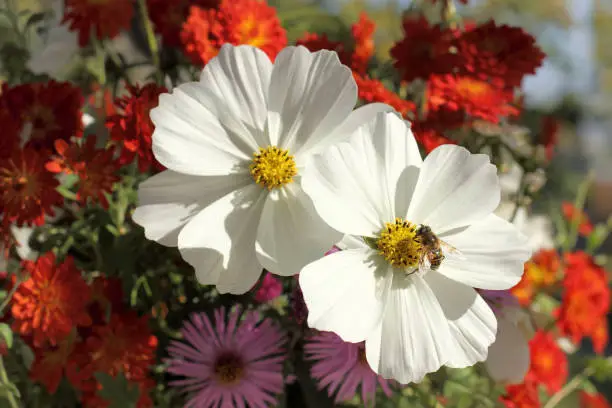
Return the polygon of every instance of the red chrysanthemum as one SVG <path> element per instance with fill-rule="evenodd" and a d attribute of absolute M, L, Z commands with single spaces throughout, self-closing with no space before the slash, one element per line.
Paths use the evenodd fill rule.
<path fill-rule="evenodd" d="M 412 128 L 416 141 L 425 149 L 426 153 L 429 153 L 439 146 L 446 144 L 456 144 L 456 142 L 446 137 L 432 129 L 423 129 L 418 126 L 418 123 L 414 123 Z"/>
<path fill-rule="evenodd" d="M 65 11 L 62 23 L 69 25 L 70 30 L 78 32 L 79 46 L 84 47 L 89 43 L 91 34 L 94 34 L 98 39 L 113 38 L 117 36 L 122 30 L 126 30 L 130 28 L 132 19 L 134 14 L 134 6 L 132 0 L 65 0 Z"/>
<path fill-rule="evenodd" d="M 0 105 L 0 126 L 2 130 L 2 135 L 0 138 L 0 159 L 10 156 L 20 144 L 20 139 L 21 121 L 12 116 L 9 111 Z"/>
<path fill-rule="evenodd" d="M 529 343 L 530 351 L 530 367 L 526 377 L 527 381 L 532 381 L 536 383 L 544 385 L 550 393 L 558 392 L 565 383 L 568 375 L 568 366 L 567 357 L 557 344 L 553 336 L 549 333 L 538 331 Z"/>
<path fill-rule="evenodd" d="M 506 393 L 499 400 L 508 408 L 539 408 L 540 406 L 539 396 L 537 384 L 531 381 L 527 381 L 521 384 L 511 385 L 506 387 Z"/>
<path fill-rule="evenodd" d="M 62 263 L 56 264 L 55 254 L 49 252 L 37 258 L 36 262 L 24 261 L 23 265 L 29 276 L 27 280 L 20 284 L 12 300 L 11 313 L 14 319 L 13 328 L 19 334 L 32 337 L 34 346 L 42 346 L 48 342 L 52 345 L 57 345 L 59 341 L 67 337 L 73 328 L 78 325 L 87 325 L 91 323 L 90 319 L 86 311 L 86 307 L 91 295 L 90 289 L 82 277 L 80 272 L 76 267 L 72 258 L 68 256 Z"/>
<path fill-rule="evenodd" d="M 47 171 L 45 165 L 48 156 L 44 153 L 30 148 L 15 150 L 11 156 L 0 160 L 0 206 L 3 212 L 3 219 L 8 222 L 13 222 L 19 226 L 26 225 L 42 225 L 45 220 L 45 215 L 54 215 L 53 206 L 62 206 L 63 198 L 56 190 L 58 183 L 53 174 Z"/>
<path fill-rule="evenodd" d="M 514 98 L 512 90 L 496 87 L 487 82 L 463 76 L 447 75 L 440 76 L 434 75 L 429 78 L 427 89 L 427 109 L 434 112 L 442 107 L 451 110 L 463 112 L 470 117 L 482 119 L 494 123 L 498 123 L 501 117 L 513 116 L 519 113 L 518 109 L 510 104 Z"/>
<path fill-rule="evenodd" d="M 99 202 L 103 208 L 108 208 L 108 201 L 105 194 L 111 193 L 114 185 L 120 179 L 116 174 L 118 166 L 114 158 L 114 147 L 96 149 L 96 135 L 88 137 L 86 141 L 80 144 L 76 143 L 69 144 L 62 140 L 55 141 L 55 149 L 58 155 L 45 165 L 50 172 L 57 173 L 75 174 L 79 177 L 77 195 L 77 200 L 84 205 L 90 199 L 94 202 Z"/>
<path fill-rule="evenodd" d="M 521 28 L 504 25 L 498 26 L 493 20 L 485 24 L 477 26 L 462 33 L 457 42 L 458 54 L 462 57 L 461 73 L 468 74 L 483 80 L 499 81 L 509 87 L 519 86 L 524 76 L 528 74 L 533 74 L 542 63 L 545 55 L 535 43 L 535 38 Z"/>
<path fill-rule="evenodd" d="M 562 210 L 563 214 L 571 224 L 575 222 L 578 224 L 578 232 L 582 235 L 588 236 L 592 233 L 594 228 L 590 221 L 588 215 L 581 210 L 575 207 L 572 203 L 568 202 L 562 202 Z"/>
<path fill-rule="evenodd" d="M 163 0 L 147 0 L 149 15 L 154 25 L 155 31 L 161 34 L 163 43 L 168 46 L 178 47 L 182 44 L 180 39 L 181 28 L 189 13 L 190 6 L 197 6 L 203 9 L 215 9 L 219 4 L 221 0 L 177 0 L 173 1 Z"/>
<path fill-rule="evenodd" d="M 579 391 L 580 399 L 580 408 L 611 408 L 611 406 L 603 395 L 598 393 L 595 394 L 591 394 L 584 391 Z"/>
<path fill-rule="evenodd" d="M 404 38 L 391 48 L 390 53 L 395 60 L 394 64 L 396 68 L 402 75 L 402 79 L 409 82 L 419 78 L 427 79 L 432 74 L 440 75 L 450 73 L 461 63 L 460 55 L 450 52 L 458 31 L 449 29 L 445 30 L 438 26 L 433 26 L 424 18 L 416 19 L 408 18 L 403 21 Z"/>
<path fill-rule="evenodd" d="M 350 62 L 350 54 L 346 51 L 343 42 L 329 40 L 326 34 L 306 33 L 296 41 L 296 46 L 305 46 L 309 51 L 314 52 L 322 50 L 328 50 L 335 51 L 338 55 L 339 58 L 342 63 L 347 64 Z"/>
<path fill-rule="evenodd" d="M 557 143 L 559 127 L 559 123 L 554 116 L 544 116 L 542 119 L 541 131 L 541 135 L 539 143 L 544 146 L 547 160 L 550 161 L 553 157 L 555 147 Z"/>
<path fill-rule="evenodd" d="M 151 388 L 151 380 L 148 375 L 150 368 L 154 362 L 157 345 L 157 338 L 151 334 L 148 324 L 148 316 L 138 317 L 132 310 L 119 314 L 113 312 L 108 323 L 94 328 L 92 333 L 86 341 L 88 360 L 83 366 L 83 371 L 92 374 L 97 372 L 115 376 L 122 372 L 128 381 L 140 388 L 140 398 L 137 406 L 141 408 L 153 406 L 147 391 Z M 97 391 L 101 386 L 92 375 L 89 381 L 84 383 L 82 401 L 85 407 L 107 407 L 108 403 L 97 395 Z"/>
<path fill-rule="evenodd" d="M 367 13 L 362 12 L 357 22 L 352 25 L 351 29 L 354 42 L 353 52 L 351 58 L 351 67 L 355 73 L 363 75 L 366 73 L 368 62 L 374 54 L 374 41 L 373 37 L 376 27 L 375 23 L 368 17 Z"/>
<path fill-rule="evenodd" d="M 116 104 L 123 112 L 111 116 L 106 120 L 106 125 L 109 130 L 111 139 L 123 147 L 118 161 L 121 165 L 133 162 L 137 157 L 139 170 L 145 172 L 151 167 L 160 170 L 165 169 L 155 158 L 152 152 L 152 135 L 155 127 L 149 116 L 150 110 L 157 106 L 160 93 L 168 92 L 166 88 L 152 84 L 148 84 L 143 87 L 135 86 L 128 86 L 129 95 L 116 100 Z"/>
<path fill-rule="evenodd" d="M 220 19 L 224 28 L 223 41 L 236 45 L 247 44 L 258 48 L 262 50 L 273 60 L 280 51 L 286 46 L 287 42 L 286 32 L 279 19 L 275 8 L 270 6 L 263 0 L 222 0 L 219 7 Z"/>
<path fill-rule="evenodd" d="M 52 346 L 48 345 L 44 347 L 35 349 L 35 358 L 30 370 L 29 376 L 34 381 L 41 383 L 47 390 L 51 394 L 55 393 L 64 375 L 68 373 L 77 373 L 77 375 L 68 375 L 69 381 L 74 382 L 78 384 L 86 379 L 75 369 L 76 364 L 74 357 L 76 336 L 76 332 L 72 331 L 67 337 L 58 342 L 57 346 Z"/>
<path fill-rule="evenodd" d="M 223 28 L 218 18 L 218 10 L 203 8 L 196 6 L 191 6 L 189 9 L 188 17 L 182 26 L 180 37 L 184 52 L 191 60 L 195 64 L 204 65 L 217 55 L 223 42 Z"/>
<path fill-rule="evenodd" d="M 409 112 L 414 112 L 415 108 L 415 104 L 411 101 L 402 99 L 397 94 L 385 87 L 381 81 L 358 75 L 354 72 L 353 76 L 358 86 L 358 96 L 362 101 L 369 102 L 379 102 L 388 104 L 404 116 L 407 116 Z"/>
<path fill-rule="evenodd" d="M 80 137 L 83 131 L 81 110 L 84 100 L 80 89 L 67 82 L 59 82 L 52 80 L 47 83 L 31 83 L 19 85 L 13 87 L 3 84 L 0 100 L 0 109 L 5 110 L 10 113 L 11 117 L 18 122 L 18 127 L 27 141 L 26 145 L 39 149 L 52 149 L 54 141 L 60 139 L 67 140 L 73 136 Z"/>
<path fill-rule="evenodd" d="M 536 292 L 541 288 L 553 285 L 559 280 L 559 275 L 561 264 L 558 253 L 553 249 L 542 249 L 535 253 L 532 257 L 529 262 L 525 263 L 524 268 L 524 273 L 519 283 L 511 289 L 512 293 L 516 296 L 520 303 L 525 306 L 530 304 Z"/>

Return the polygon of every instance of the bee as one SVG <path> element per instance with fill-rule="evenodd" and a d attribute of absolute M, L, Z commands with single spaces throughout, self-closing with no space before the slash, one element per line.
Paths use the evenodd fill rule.
<path fill-rule="evenodd" d="M 416 236 L 421 243 L 422 247 L 419 259 L 419 269 L 422 270 L 424 269 L 437 270 L 445 258 L 445 256 L 442 249 L 444 249 L 449 253 L 461 254 L 458 250 L 440 239 L 435 235 L 429 226 L 420 224 L 416 227 Z"/>

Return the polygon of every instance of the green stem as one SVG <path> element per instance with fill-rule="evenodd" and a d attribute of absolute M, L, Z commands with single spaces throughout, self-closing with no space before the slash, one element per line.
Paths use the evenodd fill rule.
<path fill-rule="evenodd" d="M 594 173 L 590 172 L 587 177 L 585 181 L 579 186 L 574 204 L 576 211 L 582 212 L 584 208 L 590 187 L 594 177 Z M 570 224 L 570 231 L 564 246 L 564 252 L 568 252 L 575 247 L 579 234 L 579 227 L 581 222 L 580 217 L 576 217 Z"/>
<path fill-rule="evenodd" d="M 156 69 L 155 73 L 158 84 L 163 84 L 163 78 L 160 65 L 159 51 L 153 28 L 151 21 L 149 17 L 147 5 L 145 0 L 138 0 L 138 6 L 140 15 L 145 31 L 146 36 L 153 63 Z"/>
<path fill-rule="evenodd" d="M 579 374 L 575 377 L 560 390 L 551 397 L 544 406 L 543 408 L 552 408 L 557 406 L 562 400 L 568 396 L 578 388 L 594 371 L 590 368 L 586 368 Z"/>
<path fill-rule="evenodd" d="M 5 398 L 9 403 L 11 408 L 19 408 L 20 406 L 16 399 L 14 394 L 11 388 L 11 383 L 8 378 L 4 365 L 3 359 L 4 358 L 0 357 L 0 381 L 5 387 L 5 391 L 6 393 Z"/>
<path fill-rule="evenodd" d="M 19 279 L 18 279 L 13 286 L 2 303 L 0 305 L 0 316 L 2 315 L 4 310 L 8 305 L 11 301 L 12 297 L 17 290 L 20 283 Z"/>

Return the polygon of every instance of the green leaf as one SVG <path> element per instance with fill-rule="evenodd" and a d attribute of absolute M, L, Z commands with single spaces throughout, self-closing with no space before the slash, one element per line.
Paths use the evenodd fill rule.
<path fill-rule="evenodd" d="M 0 323 L 0 334 L 5 343 L 9 349 L 12 347 L 13 343 L 13 333 L 10 327 L 7 323 Z"/>
<path fill-rule="evenodd" d="M 612 357 L 605 358 L 601 357 L 597 357 L 589 360 L 587 364 L 588 368 L 593 371 L 593 378 L 599 382 L 612 381 Z"/>
<path fill-rule="evenodd" d="M 592 254 L 600 247 L 607 238 L 610 233 L 610 226 L 603 224 L 599 224 L 595 226 L 595 227 L 592 233 L 588 236 L 586 248 L 587 252 Z"/>
<path fill-rule="evenodd" d="M 102 389 L 98 391 L 98 396 L 110 403 L 109 408 L 134 408 L 140 396 L 140 392 L 137 386 L 128 382 L 123 373 L 121 373 L 115 377 L 113 377 L 105 373 L 95 373 L 94 375 L 102 386 Z"/>

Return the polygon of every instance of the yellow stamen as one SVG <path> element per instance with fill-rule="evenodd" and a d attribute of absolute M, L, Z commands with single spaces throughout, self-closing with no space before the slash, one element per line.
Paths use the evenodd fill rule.
<path fill-rule="evenodd" d="M 386 223 L 385 227 L 381 232 L 377 242 L 377 247 L 380 253 L 393 267 L 401 268 L 416 267 L 419 261 L 419 257 L 422 247 L 421 243 L 416 237 L 416 225 L 397 217 L 394 223 Z"/>
<path fill-rule="evenodd" d="M 286 184 L 293 182 L 293 178 L 297 173 L 297 167 L 293 156 L 289 155 L 289 151 L 275 146 L 269 146 L 265 148 L 260 148 L 259 152 L 254 153 L 254 157 L 250 167 L 250 172 L 256 183 L 271 190 Z"/>

